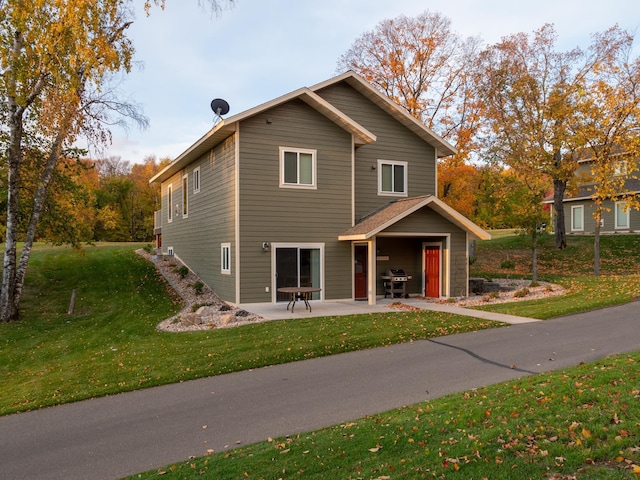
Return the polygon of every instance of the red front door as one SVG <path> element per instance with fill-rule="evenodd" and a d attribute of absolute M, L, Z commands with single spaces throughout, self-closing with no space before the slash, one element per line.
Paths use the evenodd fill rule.
<path fill-rule="evenodd" d="M 425 267 L 424 271 L 425 277 L 425 296 L 428 297 L 440 298 L 440 247 L 436 246 L 425 246 L 424 254 L 425 262 Z"/>
<path fill-rule="evenodd" d="M 354 291 L 355 299 L 367 299 L 367 277 L 368 255 L 367 256 L 368 249 L 367 245 L 354 245 Z"/>

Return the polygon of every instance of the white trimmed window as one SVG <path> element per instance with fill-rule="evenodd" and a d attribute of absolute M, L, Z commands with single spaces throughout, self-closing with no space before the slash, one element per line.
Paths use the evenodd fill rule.
<path fill-rule="evenodd" d="M 193 171 L 192 173 L 193 179 L 193 192 L 194 194 L 199 193 L 200 189 L 200 167 L 196 167 Z"/>
<path fill-rule="evenodd" d="M 378 194 L 381 195 L 407 196 L 407 169 L 408 171 L 407 162 L 380 160 L 378 160 Z"/>
<path fill-rule="evenodd" d="M 167 188 L 167 209 L 168 215 L 167 219 L 169 223 L 171 223 L 173 219 L 173 191 L 172 186 L 170 183 Z"/>
<path fill-rule="evenodd" d="M 630 225 L 629 220 L 630 212 L 627 208 L 627 203 L 623 201 L 621 202 L 615 202 L 615 229 L 628 229 Z"/>
<path fill-rule="evenodd" d="M 584 231 L 584 205 L 580 205 L 576 206 L 571 206 L 571 231 Z"/>
<path fill-rule="evenodd" d="M 221 274 L 231 274 L 231 247 L 230 243 L 222 243 L 221 246 Z"/>
<path fill-rule="evenodd" d="M 188 215 L 188 174 L 183 175 L 182 184 L 182 217 L 187 219 Z"/>
<path fill-rule="evenodd" d="M 280 187 L 307 188 L 316 189 L 316 150 L 299 149 L 286 147 L 280 147 Z"/>

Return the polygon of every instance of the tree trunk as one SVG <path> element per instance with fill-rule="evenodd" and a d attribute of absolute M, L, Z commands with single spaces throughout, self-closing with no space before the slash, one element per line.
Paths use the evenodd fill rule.
<path fill-rule="evenodd" d="M 567 185 L 567 181 L 558 179 L 554 179 L 554 210 L 555 214 L 554 219 L 554 225 L 556 248 L 557 250 L 561 250 L 565 249 L 567 245 L 566 240 L 566 235 L 565 220 L 563 200 Z"/>
<path fill-rule="evenodd" d="M 49 187 L 59 158 L 59 153 L 63 142 L 67 135 L 66 130 L 61 130 L 55 140 L 40 179 L 39 185 L 34 196 L 32 212 L 26 234 L 24 245 L 16 271 L 14 293 L 14 300 L 17 309 L 22 294 L 27 267 L 35 238 L 38 225 L 48 192 Z"/>
<path fill-rule="evenodd" d="M 594 275 L 599 277 L 600 273 L 600 234 L 601 226 L 602 208 L 600 205 L 596 205 L 595 225 L 594 236 Z"/>
<path fill-rule="evenodd" d="M 536 282 L 538 277 L 537 272 L 537 228 L 534 226 L 532 234 L 532 282 Z"/>
<path fill-rule="evenodd" d="M 0 321 L 5 322 L 15 321 L 19 319 L 19 312 L 14 290 L 17 268 L 17 238 L 21 157 L 23 126 L 22 120 L 23 110 L 12 103 L 10 107 L 12 112 L 9 118 L 9 128 L 10 132 L 8 157 L 7 217 L 5 239 L 5 246 L 3 264 L 2 285 L 0 293 Z"/>

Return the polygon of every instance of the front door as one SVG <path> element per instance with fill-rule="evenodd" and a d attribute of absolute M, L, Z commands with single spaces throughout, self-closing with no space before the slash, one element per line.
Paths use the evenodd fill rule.
<path fill-rule="evenodd" d="M 425 246 L 424 250 L 425 268 L 424 266 L 425 284 L 425 296 L 427 297 L 440 298 L 440 246 Z"/>
<path fill-rule="evenodd" d="M 368 250 L 368 245 L 354 245 L 354 298 L 357 300 L 366 300 L 367 298 Z"/>

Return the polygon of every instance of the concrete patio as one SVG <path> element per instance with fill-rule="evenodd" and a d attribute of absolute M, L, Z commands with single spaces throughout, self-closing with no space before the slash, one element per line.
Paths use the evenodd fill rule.
<path fill-rule="evenodd" d="M 242 304 L 238 307 L 271 320 L 298 318 L 306 318 L 360 314 L 383 312 L 404 311 L 401 307 L 395 308 L 392 304 L 397 303 L 421 309 L 474 317 L 487 320 L 493 320 L 511 324 L 518 324 L 536 322 L 541 321 L 536 319 L 503 314 L 460 307 L 444 303 L 437 303 L 424 300 L 420 298 L 385 298 L 381 296 L 376 299 L 377 305 L 370 305 L 365 301 L 342 300 L 334 301 L 310 301 L 311 311 L 306 309 L 303 301 L 296 302 L 294 311 L 287 310 L 287 303 L 249 304 Z"/>

